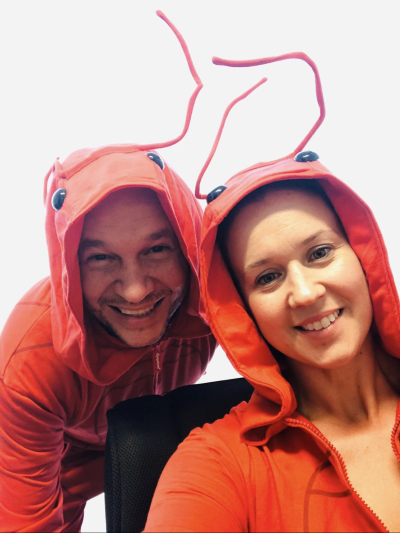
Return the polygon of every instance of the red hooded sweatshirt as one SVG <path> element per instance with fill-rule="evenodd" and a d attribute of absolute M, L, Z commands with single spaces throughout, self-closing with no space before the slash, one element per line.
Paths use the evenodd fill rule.
<path fill-rule="evenodd" d="M 58 160 L 53 168 L 53 176 L 46 198 L 46 229 L 51 275 L 32 288 L 15 307 L 4 328 L 0 344 L 0 530 L 5 531 L 79 531 L 85 502 L 103 490 L 103 454 L 107 429 L 106 412 L 120 401 L 149 394 L 163 394 L 177 387 L 196 382 L 204 372 L 215 348 L 215 341 L 207 325 L 200 301 L 198 248 L 202 213 L 198 203 L 184 182 L 166 164 L 163 170 L 142 150 L 129 144 L 77 151 L 61 165 Z M 174 316 L 165 334 L 157 344 L 141 348 L 131 348 L 107 333 L 99 324 L 84 313 L 77 252 L 85 214 L 112 192 L 127 187 L 145 187 L 154 190 L 177 236 L 183 252 L 190 266 L 190 284 L 186 297 Z M 61 188 L 65 190 L 65 201 L 57 212 L 51 204 L 54 192 Z"/>
<path fill-rule="evenodd" d="M 370 209 L 355 193 L 331 174 L 319 161 L 303 162 L 287 159 L 274 164 L 261 163 L 236 175 L 227 183 L 227 187 L 205 210 L 200 256 L 204 299 L 211 328 L 236 370 L 256 388 L 248 404 L 244 402 L 235 408 L 223 419 L 193 431 L 171 459 L 161 477 L 151 508 L 145 532 L 212 532 L 389 531 L 351 486 L 342 457 L 317 428 L 296 411 L 296 400 L 292 387 L 283 376 L 267 344 L 249 315 L 225 265 L 216 241 L 218 226 L 235 204 L 256 188 L 273 181 L 292 179 L 317 179 L 331 201 L 366 274 L 374 311 L 374 320 L 385 350 L 394 357 L 400 357 L 400 306 L 382 236 Z M 400 461 L 399 427 L 400 413 L 398 408 L 391 443 L 395 454 Z"/>

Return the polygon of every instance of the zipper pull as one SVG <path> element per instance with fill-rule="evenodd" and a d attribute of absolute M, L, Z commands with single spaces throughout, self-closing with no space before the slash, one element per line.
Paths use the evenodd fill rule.
<path fill-rule="evenodd" d="M 162 365 L 161 358 L 160 349 L 159 345 L 157 345 L 153 354 L 153 370 L 155 373 L 159 373 L 162 369 Z"/>

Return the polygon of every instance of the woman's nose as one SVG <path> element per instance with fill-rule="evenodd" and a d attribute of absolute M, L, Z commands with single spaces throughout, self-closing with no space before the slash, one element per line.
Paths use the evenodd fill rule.
<path fill-rule="evenodd" d="M 295 308 L 301 306 L 308 306 L 313 304 L 322 296 L 326 293 L 325 287 L 318 275 L 319 271 L 309 269 L 301 265 L 297 264 L 295 265 L 291 265 L 289 271 L 288 269 L 289 293 L 288 302 L 290 307 Z"/>
<path fill-rule="evenodd" d="M 130 303 L 139 303 L 144 300 L 147 296 L 153 292 L 154 288 L 154 281 L 140 265 L 130 265 L 132 266 L 122 268 L 115 283 L 115 289 L 116 293 Z"/>

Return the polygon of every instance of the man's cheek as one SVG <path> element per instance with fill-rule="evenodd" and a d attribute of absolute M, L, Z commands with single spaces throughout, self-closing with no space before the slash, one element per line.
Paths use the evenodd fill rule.
<path fill-rule="evenodd" d="M 104 291 L 105 287 L 104 281 L 100 275 L 99 277 L 99 273 L 86 271 L 81 274 L 82 290 L 83 296 L 92 304 L 94 299 L 97 300 L 101 296 Z"/>

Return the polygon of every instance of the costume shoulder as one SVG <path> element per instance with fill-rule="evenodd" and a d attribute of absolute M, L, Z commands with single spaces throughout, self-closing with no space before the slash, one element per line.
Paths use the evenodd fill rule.
<path fill-rule="evenodd" d="M 241 414 L 247 403 L 243 402 L 222 419 L 192 431 L 188 438 L 179 446 L 177 451 L 171 458 L 162 474 L 154 496 L 145 530 L 146 532 L 167 531 L 175 532 L 190 531 L 230 531 L 234 532 L 247 531 L 251 492 L 246 471 L 251 464 L 247 446 L 240 441 Z"/>
<path fill-rule="evenodd" d="M 49 278 L 45 278 L 32 287 L 15 306 L 6 323 L 0 337 L 0 377 L 4 377 L 6 369 L 14 353 L 34 347 L 52 346 L 50 314 L 50 282 Z M 40 327 L 34 326 L 40 321 Z"/>
<path fill-rule="evenodd" d="M 0 338 L 0 378 L 3 382 L 4 386 L 26 397 L 61 416 L 65 416 L 64 410 L 58 411 L 64 400 L 65 395 L 71 396 L 72 389 L 80 386 L 74 372 L 64 365 L 54 352 L 51 327 L 50 281 L 47 277 L 30 289 L 15 306 L 5 325 Z"/>

